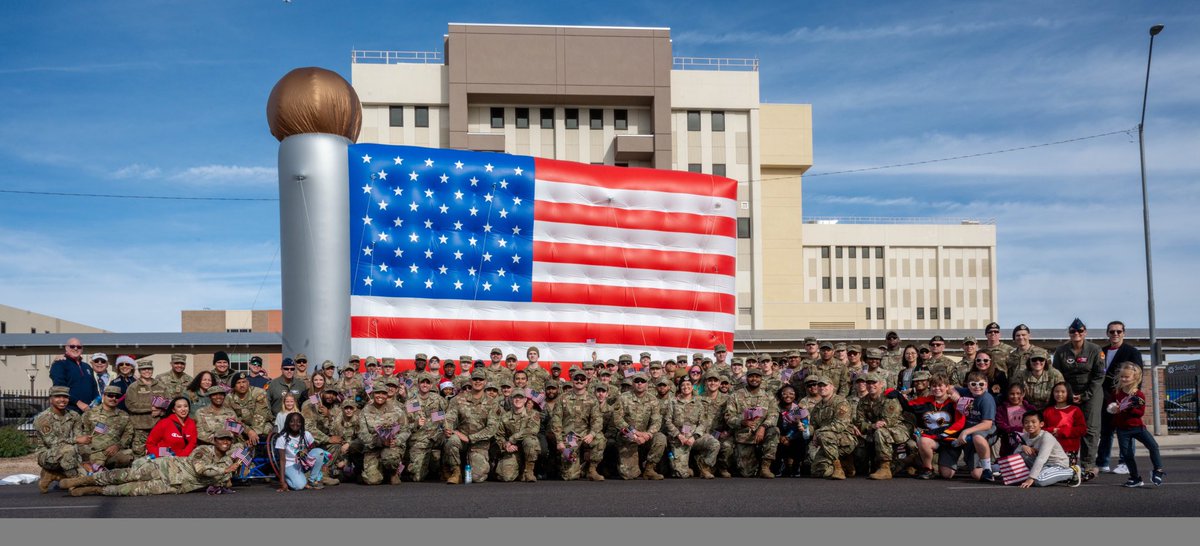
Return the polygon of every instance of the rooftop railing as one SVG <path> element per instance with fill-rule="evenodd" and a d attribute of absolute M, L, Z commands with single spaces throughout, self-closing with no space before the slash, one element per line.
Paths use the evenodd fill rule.
<path fill-rule="evenodd" d="M 444 62 L 443 53 L 439 51 L 393 51 L 371 50 L 352 50 L 352 63 L 375 64 L 440 64 Z"/>
<path fill-rule="evenodd" d="M 700 57 L 673 57 L 673 70 L 703 70 L 726 71 L 752 71 L 757 72 L 759 67 L 759 60 L 755 58 L 722 58 Z"/>
<path fill-rule="evenodd" d="M 942 217 L 876 217 L 849 216 L 845 217 L 804 217 L 804 224 L 886 224 L 897 225 L 901 224 L 912 225 L 995 225 L 996 218 L 964 218 Z"/>

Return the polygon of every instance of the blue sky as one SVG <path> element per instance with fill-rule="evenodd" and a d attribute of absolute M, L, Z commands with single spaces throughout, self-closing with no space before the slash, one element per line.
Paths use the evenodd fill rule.
<path fill-rule="evenodd" d="M 398 1 L 241 0 L 84 2 L 12 0 L 0 6 L 0 190 L 274 199 L 277 143 L 265 126 L 265 102 L 274 83 L 293 67 L 322 66 L 348 76 L 352 49 L 440 50 L 447 22 L 671 27 L 675 56 L 758 57 L 763 101 L 813 104 L 815 165 L 803 182 L 805 216 L 923 216 L 996 218 L 1001 324 L 1063 329 L 1075 315 L 1094 325 L 1118 317 L 1136 328 L 1147 324 L 1137 132 L 1150 25 L 1167 25 L 1156 40 L 1146 136 L 1159 327 L 1197 327 L 1200 292 L 1190 280 L 1200 268 L 1200 161 L 1200 6 L 1188 1 L 1004 2 L 921 1 L 873 2 L 756 2 L 732 8 L 729 2 L 527 2 L 518 16 L 503 2 L 456 2 L 454 7 Z M 0 194 L 0 303 L 118 331 L 178 331 L 181 309 L 279 307 L 278 208 L 274 201 L 173 201 Z M 1130 133 L 1006 154 L 837 176 L 812 175 L 857 168 L 942 158 L 1126 130 Z"/>

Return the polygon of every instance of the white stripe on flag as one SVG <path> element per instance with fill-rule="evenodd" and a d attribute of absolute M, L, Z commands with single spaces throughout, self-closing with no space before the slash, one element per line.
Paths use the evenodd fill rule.
<path fill-rule="evenodd" d="M 592 266 L 565 263 L 535 262 L 533 270 L 533 281 L 538 282 L 571 283 L 641 288 L 680 290 L 736 294 L 736 280 L 733 276 L 647 269 Z"/>
<path fill-rule="evenodd" d="M 661 212 L 675 212 L 732 217 L 736 216 L 736 204 L 734 200 L 690 194 L 636 190 L 609 189 L 597 186 L 548 181 L 538 179 L 535 183 L 535 196 L 537 200 L 557 203 L 612 207 L 629 210 L 645 210 Z"/>
<path fill-rule="evenodd" d="M 736 252 L 737 239 L 727 237 L 645 230 L 636 230 L 541 221 L 536 221 L 534 225 L 534 242 L 542 242 L 580 244 L 661 251 L 673 251 L 734 256 Z M 630 267 L 636 267 L 637 263 L 630 263 Z"/>
<path fill-rule="evenodd" d="M 621 354 L 631 354 L 636 360 L 639 352 L 650 351 L 654 360 L 674 359 L 679 354 L 686 354 L 690 363 L 692 353 L 700 352 L 710 356 L 711 348 L 650 348 L 643 346 L 630 346 L 577 343 L 524 343 L 518 346 L 506 346 L 493 341 L 437 341 L 369 338 L 353 338 L 351 342 L 353 354 L 380 356 L 389 356 L 401 359 L 411 359 L 417 353 L 437 356 L 443 360 L 458 360 L 459 356 L 465 354 L 486 361 L 491 348 L 499 346 L 505 354 L 515 353 L 521 361 L 525 361 L 527 348 L 531 345 L 539 347 L 539 360 L 548 367 L 550 362 L 559 361 L 577 362 L 590 359 L 592 351 L 596 351 L 601 359 L 616 359 Z"/>

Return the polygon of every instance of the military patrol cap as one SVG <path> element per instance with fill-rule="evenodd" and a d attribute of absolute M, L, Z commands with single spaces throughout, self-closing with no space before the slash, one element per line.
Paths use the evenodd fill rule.
<path fill-rule="evenodd" d="M 398 377 L 393 375 L 394 376 L 388 376 L 384 378 L 385 388 L 388 386 L 393 386 L 398 387 L 402 384 L 402 380 Z"/>
<path fill-rule="evenodd" d="M 824 341 L 819 344 L 819 348 L 822 349 L 827 349 L 825 348 L 833 349 L 834 347 L 833 343 L 829 341 Z"/>
<path fill-rule="evenodd" d="M 186 363 L 186 355 L 177 353 L 172 355 L 171 359 L 171 363 L 177 362 L 181 362 Z M 261 358 L 259 358 L 259 362 L 261 363 Z"/>
<path fill-rule="evenodd" d="M 546 381 L 544 385 L 544 389 L 561 389 L 561 383 L 557 378 L 553 378 Z"/>
<path fill-rule="evenodd" d="M 717 344 L 714 348 L 714 353 L 727 352 L 727 348 L 725 344 Z"/>
<path fill-rule="evenodd" d="M 395 359 L 392 357 L 386 357 L 382 359 L 382 367 L 395 367 Z"/>
<path fill-rule="evenodd" d="M 598 373 L 599 376 L 603 376 L 607 375 L 609 376 L 613 375 L 613 371 L 606 368 L 601 368 Z"/>
<path fill-rule="evenodd" d="M 357 371 L 358 367 L 357 361 L 353 361 L 353 360 L 342 366 L 342 370 L 353 370 Z"/>
<path fill-rule="evenodd" d="M 551 363 L 551 369 L 557 369 L 561 370 L 561 364 L 556 361 Z"/>
<path fill-rule="evenodd" d="M 56 396 L 70 396 L 70 389 L 65 386 L 52 386 L 49 391 L 49 396 L 53 397 Z"/>
<path fill-rule="evenodd" d="M 153 360 L 144 359 L 137 361 L 137 370 L 146 369 L 153 369 Z"/>
<path fill-rule="evenodd" d="M 757 357 L 755 355 L 751 354 L 746 356 L 744 361 L 748 364 L 752 362 L 757 363 L 758 361 Z"/>
<path fill-rule="evenodd" d="M 867 382 L 886 383 L 886 378 L 883 373 L 875 372 L 871 372 L 866 374 L 865 379 Z"/>
<path fill-rule="evenodd" d="M 799 351 L 794 350 L 789 352 L 785 355 L 789 358 L 798 358 L 801 356 L 799 352 Z"/>
<path fill-rule="evenodd" d="M 1000 327 L 997 322 L 990 322 L 985 328 L 985 333 L 989 330 L 995 330 L 999 331 Z"/>
<path fill-rule="evenodd" d="M 341 407 L 343 408 L 350 407 L 357 408 L 357 402 L 352 398 L 347 398 L 342 402 Z"/>
<path fill-rule="evenodd" d="M 232 432 L 226 429 L 220 429 L 213 434 L 213 439 L 215 440 L 224 439 L 232 441 L 235 438 Z"/>
<path fill-rule="evenodd" d="M 110 384 L 105 387 L 103 394 L 122 394 L 121 388 L 117 385 Z"/>
<path fill-rule="evenodd" d="M 847 349 L 847 345 L 844 343 L 838 343 L 834 345 L 834 349 L 837 350 L 841 350 L 843 351 Z"/>
<path fill-rule="evenodd" d="M 472 371 L 470 377 L 472 380 L 479 379 L 487 379 L 487 375 L 483 369 L 477 368 Z"/>
<path fill-rule="evenodd" d="M 502 355 L 503 353 L 501 349 L 497 347 L 493 347 L 490 351 L 489 355 L 496 354 Z"/>
<path fill-rule="evenodd" d="M 513 387 L 512 383 L 513 382 L 505 377 L 502 377 L 499 383 L 499 387 L 503 388 L 504 387 Z"/>
<path fill-rule="evenodd" d="M 722 379 L 722 375 L 716 371 L 711 369 L 703 376 L 703 380 L 706 381 L 710 379 L 718 379 L 718 380 Z"/>
<path fill-rule="evenodd" d="M 804 343 L 805 345 L 810 344 L 814 344 L 818 343 L 818 341 L 815 337 L 811 336 L 809 336 L 804 338 Z"/>
<path fill-rule="evenodd" d="M 599 391 L 603 391 L 607 392 L 609 389 L 609 385 L 604 383 L 598 383 L 594 386 L 594 390 Z"/>
<path fill-rule="evenodd" d="M 611 366 L 615 367 L 619 364 L 617 360 L 613 359 L 608 359 L 606 363 L 607 366 Z"/>
<path fill-rule="evenodd" d="M 387 388 L 388 384 L 387 380 L 381 378 L 375 380 L 372 385 L 373 389 L 373 393 L 386 393 Z"/>
<path fill-rule="evenodd" d="M 806 383 L 811 383 L 824 384 L 831 385 L 832 383 L 828 378 L 824 376 L 819 374 L 815 374 L 806 378 Z"/>
<path fill-rule="evenodd" d="M 361 362 L 361 358 L 357 355 L 351 355 L 349 359 L 349 362 Z"/>
<path fill-rule="evenodd" d="M 639 371 L 628 377 L 631 382 L 633 382 L 639 379 L 643 381 L 648 382 L 649 380 L 647 376 L 644 372 Z"/>
<path fill-rule="evenodd" d="M 484 390 L 494 390 L 498 391 L 499 390 L 499 386 L 498 386 L 494 383 L 489 381 L 485 385 Z"/>
<path fill-rule="evenodd" d="M 852 382 L 856 383 L 860 381 L 867 382 L 867 373 L 857 372 L 851 374 L 852 378 Z"/>
<path fill-rule="evenodd" d="M 977 344 L 977 339 L 973 336 L 965 336 L 962 341 L 962 344 L 966 345 L 967 344 Z"/>
<path fill-rule="evenodd" d="M 514 361 L 518 360 L 518 357 L 514 354 L 511 353 L 506 355 L 505 360 L 510 360 Z"/>
<path fill-rule="evenodd" d="M 649 363 L 649 368 L 652 369 L 662 369 L 663 367 L 662 361 L 654 360 Z"/>
<path fill-rule="evenodd" d="M 322 364 L 322 369 L 332 369 L 336 367 L 334 363 L 330 360 L 324 360 Z"/>
<path fill-rule="evenodd" d="M 650 352 L 642 352 L 639 354 L 639 358 L 652 358 L 652 356 Z"/>
<path fill-rule="evenodd" d="M 524 391 L 519 389 L 513 391 L 510 396 L 514 397 L 515 398 L 517 397 L 526 398 L 526 395 Z"/>
<path fill-rule="evenodd" d="M 702 359 L 702 365 L 705 364 L 710 365 L 714 362 L 711 358 L 706 357 Z"/>
<path fill-rule="evenodd" d="M 702 359 L 704 355 L 701 353 L 693 353 L 692 356 L 692 360 L 697 360 Z"/>
<path fill-rule="evenodd" d="M 328 385 L 320 392 L 325 393 L 329 393 L 337 395 L 341 393 L 340 392 L 336 387 L 332 385 Z"/>
<path fill-rule="evenodd" d="M 875 359 L 882 360 L 883 356 L 883 351 L 877 348 L 869 348 L 866 350 L 865 357 L 867 359 Z"/>
<path fill-rule="evenodd" d="M 731 359 L 731 365 L 734 365 L 739 366 L 744 365 L 744 361 L 743 358 L 739 357 L 735 357 Z"/>
<path fill-rule="evenodd" d="M 472 357 L 468 355 L 460 355 L 459 360 L 460 363 L 467 364 L 472 362 Z"/>
<path fill-rule="evenodd" d="M 249 380 L 249 376 L 248 372 L 243 371 L 239 371 L 232 376 L 230 381 L 230 385 L 236 385 L 237 382 L 243 379 Z"/>
<path fill-rule="evenodd" d="M 629 354 L 620 354 L 618 360 L 620 362 L 625 362 L 632 363 L 633 360 L 631 355 Z"/>
<path fill-rule="evenodd" d="M 926 381 L 930 379 L 931 375 L 929 371 L 925 370 L 921 370 L 913 373 L 912 378 L 913 381 Z"/>
<path fill-rule="evenodd" d="M 1035 346 L 1031 348 L 1029 358 L 1031 360 L 1035 358 L 1040 358 L 1048 361 L 1049 354 L 1047 350 L 1043 348 Z"/>
<path fill-rule="evenodd" d="M 419 383 L 423 381 L 427 381 L 431 383 L 435 383 L 437 378 L 434 374 L 427 372 L 422 372 L 417 375 L 417 382 Z"/>
<path fill-rule="evenodd" d="M 668 386 L 673 385 L 671 380 L 665 376 L 658 378 L 655 384 L 657 386 L 662 386 L 666 385 Z"/>
<path fill-rule="evenodd" d="M 755 367 L 753 368 L 749 368 L 746 372 L 746 376 L 754 375 L 763 376 L 763 371 L 759 368 Z"/>
<path fill-rule="evenodd" d="M 885 335 L 885 338 L 889 337 L 893 337 L 899 338 L 899 336 L 897 332 L 893 330 L 889 330 Z"/>
<path fill-rule="evenodd" d="M 415 361 L 428 361 L 428 356 L 424 353 L 417 353 L 414 358 Z"/>
<path fill-rule="evenodd" d="M 585 370 L 594 370 L 595 366 L 594 362 L 590 361 L 585 361 L 581 363 L 581 369 Z"/>
<path fill-rule="evenodd" d="M 376 364 L 377 366 L 378 362 L 376 358 L 372 356 L 368 356 L 366 359 L 366 365 Z"/>
<path fill-rule="evenodd" d="M 925 344 L 921 344 L 918 348 L 919 353 L 920 352 L 931 352 L 929 345 Z"/>
<path fill-rule="evenodd" d="M 219 394 L 222 395 L 226 395 L 227 393 L 224 387 L 220 385 L 213 385 L 206 390 L 203 394 L 206 396 L 211 396 Z"/>
<path fill-rule="evenodd" d="M 851 344 L 846 349 L 848 353 L 851 352 L 862 354 L 862 349 L 861 345 L 857 344 Z"/>
<path fill-rule="evenodd" d="M 686 363 L 687 361 L 687 355 L 685 354 L 679 354 L 681 355 L 677 355 L 676 359 L 675 359 L 677 363 Z"/>
<path fill-rule="evenodd" d="M 294 355 L 293 360 L 296 361 L 303 360 L 307 362 L 307 358 L 306 354 L 302 353 L 301 353 Z"/>
<path fill-rule="evenodd" d="M 767 353 L 761 353 L 759 356 L 758 361 L 760 362 L 773 360 L 771 356 Z"/>

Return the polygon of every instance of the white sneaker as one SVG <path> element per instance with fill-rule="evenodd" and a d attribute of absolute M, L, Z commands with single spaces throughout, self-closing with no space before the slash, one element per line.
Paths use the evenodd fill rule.
<path fill-rule="evenodd" d="M 1115 474 L 1125 475 L 1129 475 L 1129 470 L 1125 464 L 1120 464 L 1111 471 Z"/>
<path fill-rule="evenodd" d="M 1099 467 L 1098 471 L 1101 473 L 1112 473 L 1112 470 L 1110 466 L 1106 465 Z"/>

